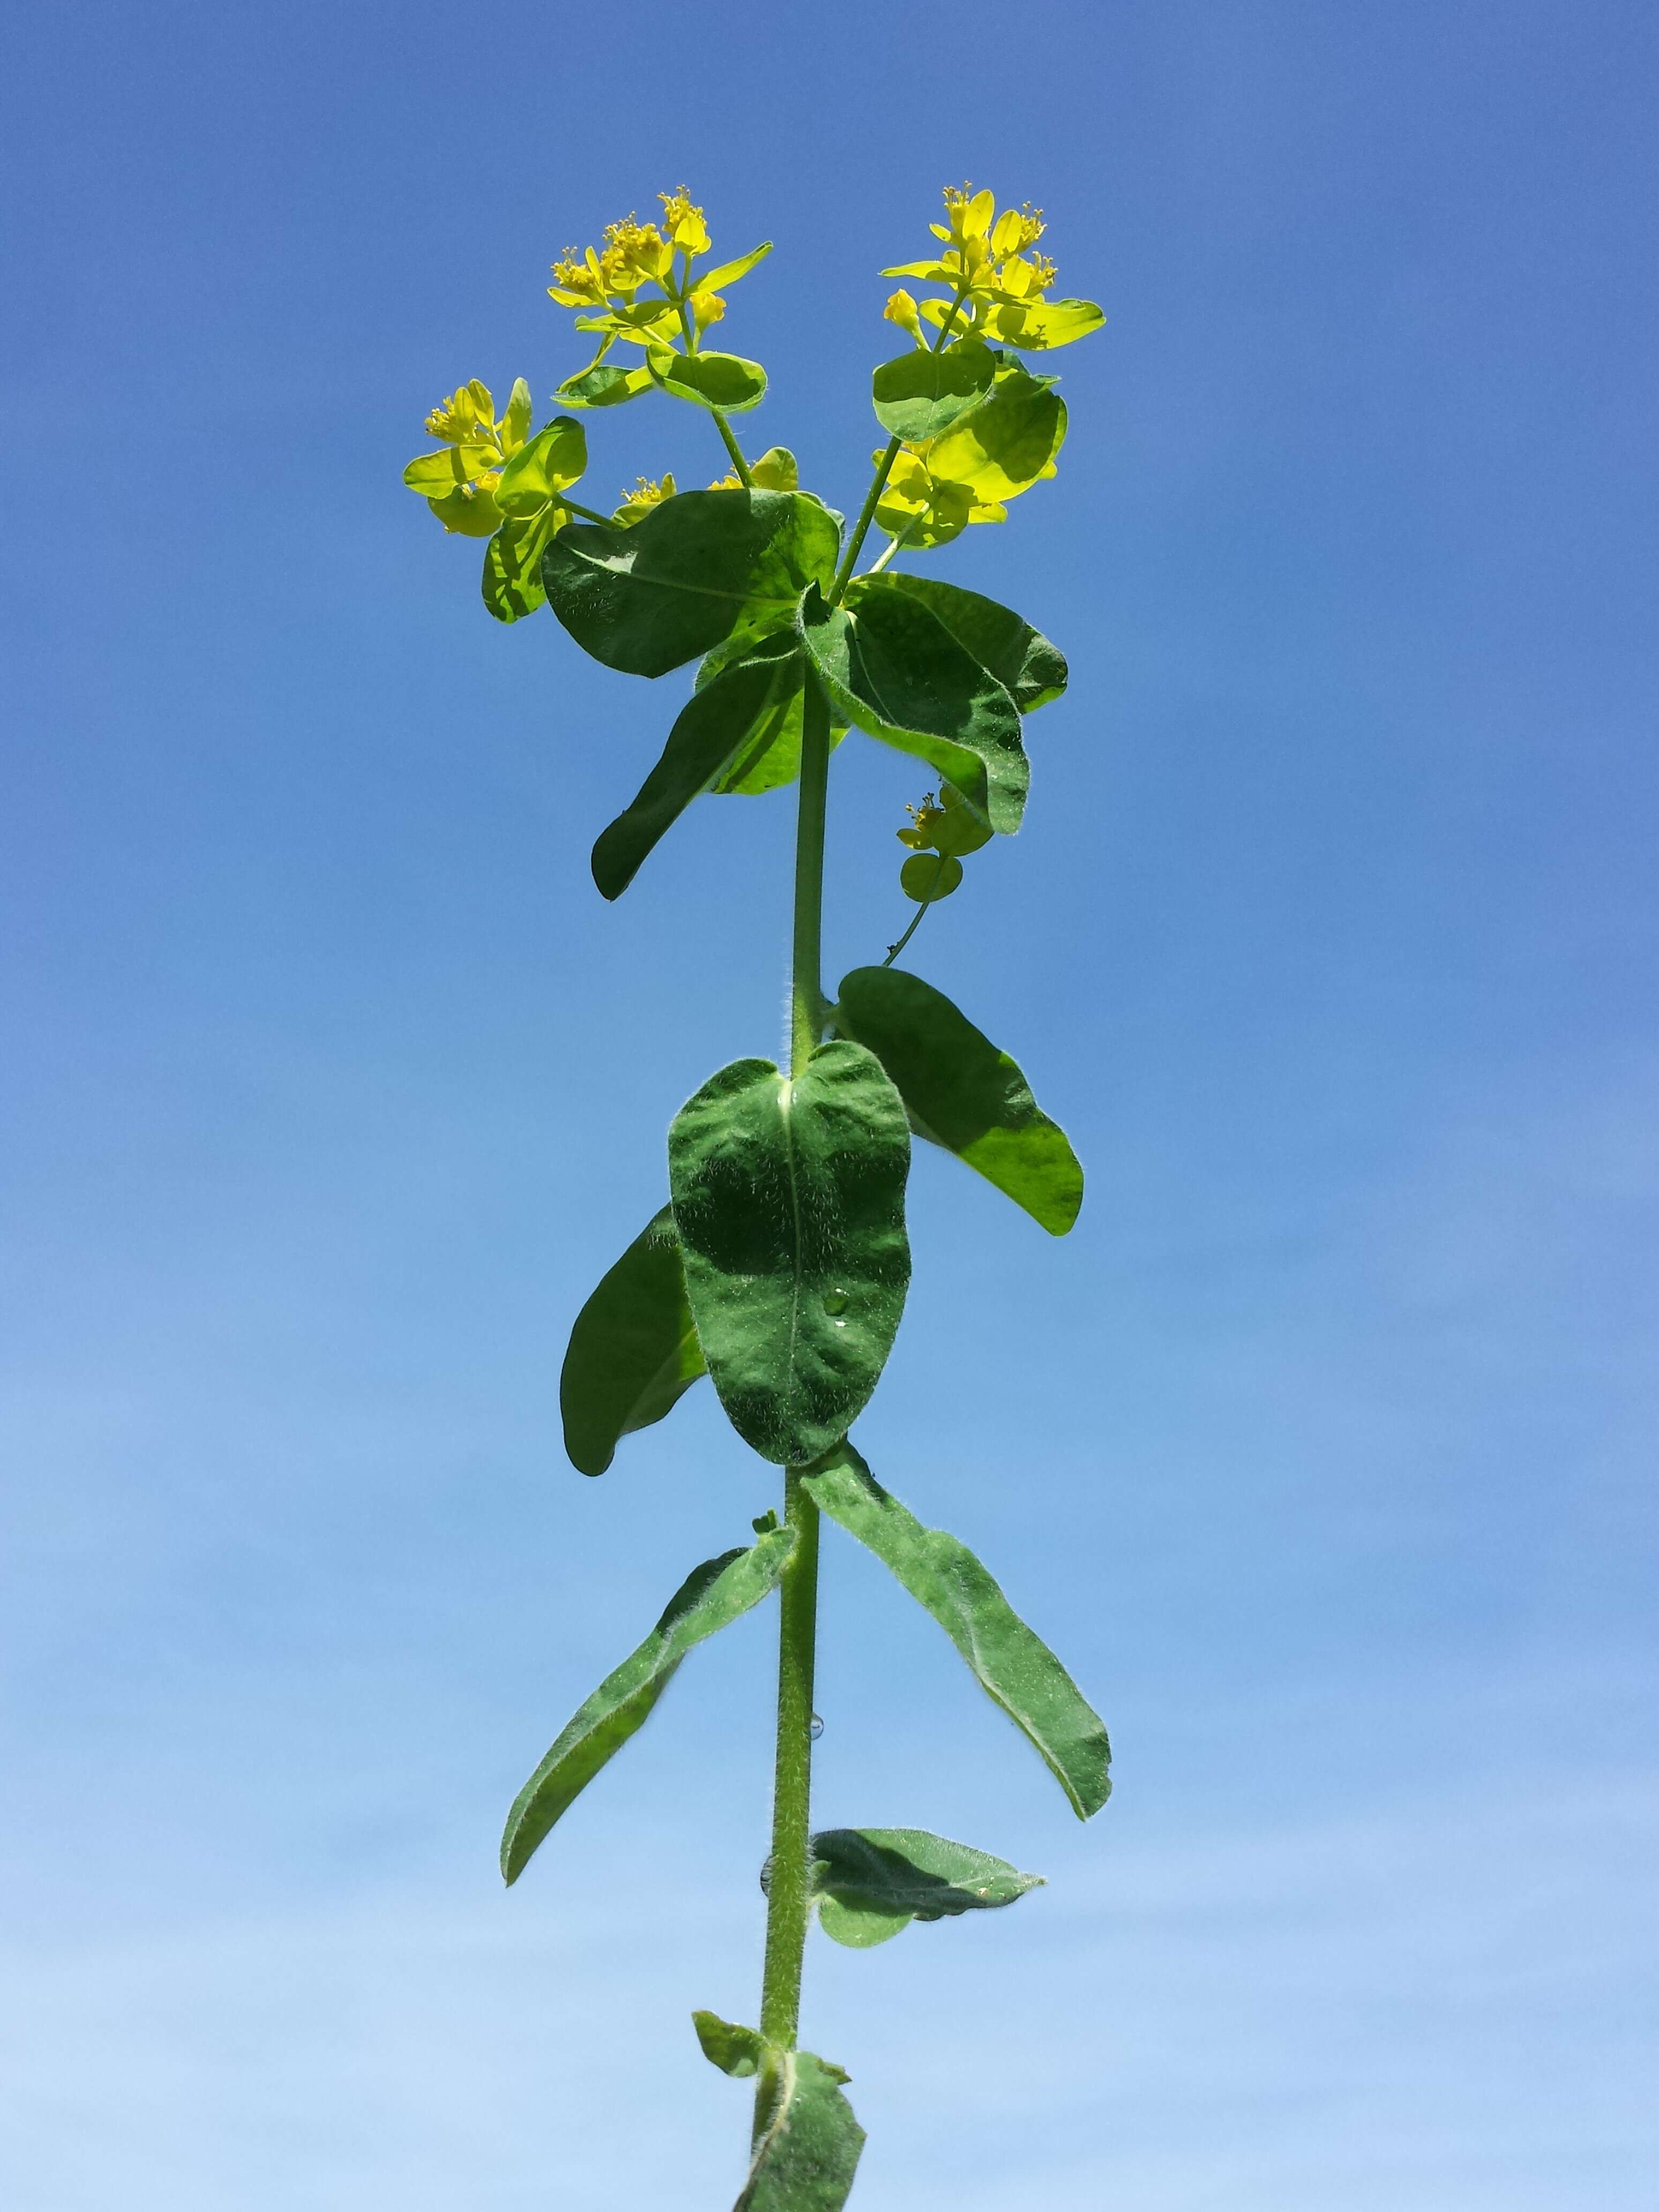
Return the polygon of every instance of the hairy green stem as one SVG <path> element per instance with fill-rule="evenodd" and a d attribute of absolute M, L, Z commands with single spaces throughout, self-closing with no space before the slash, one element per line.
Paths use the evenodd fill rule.
<path fill-rule="evenodd" d="M 773 1827 L 760 2031 L 772 2044 L 793 2048 L 798 2031 L 802 1968 L 811 1910 L 810 1794 L 818 1547 L 818 1510 L 805 1486 L 800 1468 L 789 1468 L 785 1474 L 785 1521 L 795 1532 L 795 1543 L 780 1583 L 780 1647 Z M 821 1038 L 827 1012 L 820 981 L 823 850 L 830 744 L 830 701 L 816 678 L 808 677 L 804 696 L 793 929 L 790 1059 L 792 1073 L 798 1078 Z"/>
<path fill-rule="evenodd" d="M 715 425 L 732 459 L 741 484 L 745 488 L 753 488 L 752 474 L 723 411 L 719 409 L 710 409 Z"/>
<path fill-rule="evenodd" d="M 760 2027 L 763 2037 L 779 2047 L 793 2048 L 798 2033 L 803 1962 L 811 1907 L 810 1793 L 818 1551 L 819 1514 L 797 1468 L 785 1475 L 786 1521 L 795 1531 L 795 1544 L 780 1584 L 780 1656 L 773 1833 Z"/>

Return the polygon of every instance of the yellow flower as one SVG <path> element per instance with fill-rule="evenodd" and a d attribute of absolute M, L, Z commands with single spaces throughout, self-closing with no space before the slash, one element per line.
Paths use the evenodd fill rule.
<path fill-rule="evenodd" d="M 693 205 L 684 185 L 677 191 L 659 193 L 664 210 L 664 220 L 672 246 L 695 257 L 709 250 L 710 240 L 702 209 Z"/>
<path fill-rule="evenodd" d="M 653 222 L 640 226 L 632 216 L 606 227 L 605 250 L 599 261 L 607 291 L 614 291 L 629 301 L 642 283 L 660 281 L 672 266 L 672 246 L 663 238 Z"/>
<path fill-rule="evenodd" d="M 622 505 L 616 510 L 613 519 L 620 526 L 627 527 L 639 522 L 656 507 L 677 495 L 677 486 L 672 472 L 665 472 L 659 482 L 640 477 L 633 490 L 624 493 Z"/>
<path fill-rule="evenodd" d="M 690 293 L 689 302 L 696 326 L 700 332 L 713 323 L 723 318 L 726 310 L 726 302 L 723 297 L 709 290 L 700 289 Z"/>

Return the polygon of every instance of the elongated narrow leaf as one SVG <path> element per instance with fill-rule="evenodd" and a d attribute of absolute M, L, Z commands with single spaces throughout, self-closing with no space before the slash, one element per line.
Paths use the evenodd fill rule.
<path fill-rule="evenodd" d="M 865 2136 L 840 2086 L 849 2078 L 843 2070 L 805 2051 L 769 2050 L 763 2069 L 759 2112 L 750 2170 L 733 2212 L 840 2212 L 851 2191 Z"/>
<path fill-rule="evenodd" d="M 767 374 L 758 363 L 729 354 L 709 351 L 689 357 L 667 349 L 652 349 L 647 358 L 653 379 L 669 394 L 724 412 L 742 411 L 757 405 L 767 390 Z"/>
<path fill-rule="evenodd" d="M 1062 1129 L 1039 1109 L 1019 1066 L 984 1036 L 944 994 L 907 970 L 872 966 L 855 969 L 842 980 L 836 1026 L 877 1054 L 917 1125 L 1012 1199 L 1053 1235 L 1066 1234 L 1076 1220 L 1083 1196 L 1084 1173 Z"/>
<path fill-rule="evenodd" d="M 585 1474 L 599 1475 L 609 1468 L 619 1438 L 664 1419 L 686 1389 L 706 1371 L 685 1293 L 683 1267 L 671 1208 L 665 1206 L 603 1278 L 584 1305 L 573 1328 L 561 1375 L 560 1396 L 566 1450 L 574 1465 Z"/>
<path fill-rule="evenodd" d="M 1029 766 L 1021 739 L 1019 714 L 1006 688 L 961 645 L 924 604 L 884 575 L 865 581 L 855 606 L 830 608 L 816 589 L 805 593 L 798 618 L 801 635 L 836 708 L 872 737 L 928 762 L 995 830 L 1009 834 L 1018 829 L 1029 784 Z"/>
<path fill-rule="evenodd" d="M 806 494 L 718 489 L 684 493 L 665 500 L 633 526 L 573 524 L 556 533 L 544 558 L 544 581 L 552 611 L 585 650 L 608 666 L 645 676 L 659 676 L 744 629 L 757 635 L 787 624 L 806 585 L 830 580 L 839 547 L 839 519 Z"/>
<path fill-rule="evenodd" d="M 1099 1811 L 1109 1794 L 1109 1747 L 1105 1729 L 1056 1656 L 1015 1613 L 989 1572 L 964 1545 L 944 1532 L 927 1528 L 877 1482 L 858 1452 L 845 1441 L 807 1479 L 807 1487 L 822 1509 L 874 1553 L 945 1629 L 988 1695 L 1007 1712 L 1049 1766 L 1080 1819 Z"/>
<path fill-rule="evenodd" d="M 872 403 L 877 417 L 890 434 L 917 445 L 935 437 L 980 404 L 992 390 L 998 357 L 982 343 L 965 343 L 938 351 L 917 348 L 878 368 L 872 378 Z"/>
<path fill-rule="evenodd" d="M 514 1881 L 550 1830 L 592 1778 L 647 1719 L 687 1650 L 744 1613 L 776 1586 L 795 1539 L 786 1527 L 761 1535 L 751 1547 L 731 1551 L 699 1566 L 681 1586 L 651 1633 L 599 1686 L 573 1717 L 518 1796 L 509 1814 L 501 1844 L 501 1866 L 508 1885 Z"/>
<path fill-rule="evenodd" d="M 1042 1884 L 1042 1878 L 1021 1873 L 1008 1862 L 924 1831 L 911 1828 L 822 1831 L 811 1838 L 814 1882 L 823 1932 L 850 1948 L 867 1948 L 897 1933 L 914 1918 L 924 1922 L 1008 1905 Z"/>
<path fill-rule="evenodd" d="M 980 501 L 1001 501 L 1014 497 L 1050 470 L 1066 434 L 1066 410 L 1048 378 L 1036 377 L 1010 361 L 1000 368 L 992 398 L 929 446 L 926 465 L 935 477 L 966 485 Z"/>
<path fill-rule="evenodd" d="M 556 510 L 550 508 L 525 520 L 507 520 L 492 537 L 485 550 L 481 587 L 486 609 L 497 619 L 508 623 L 532 612 L 544 602 L 541 575 L 541 558 L 551 529 Z"/>
<path fill-rule="evenodd" d="M 935 579 L 905 572 L 891 572 L 885 580 L 921 602 L 950 632 L 957 643 L 1005 686 L 1023 715 L 1059 697 L 1066 689 L 1068 672 L 1065 659 L 1047 639 L 1009 609 L 984 596 Z M 866 586 L 859 580 L 849 588 L 847 603 L 856 606 Z"/>
<path fill-rule="evenodd" d="M 711 2011 L 702 2009 L 692 2012 L 692 2021 L 703 2055 L 720 2070 L 735 2078 L 752 2077 L 758 2073 L 768 2047 L 764 2039 L 757 2030 L 728 2022 Z"/>
<path fill-rule="evenodd" d="M 723 287 L 737 281 L 751 270 L 773 250 L 772 241 L 767 241 L 738 258 L 698 274 L 696 280 L 696 289 L 702 293 L 718 293 Z"/>
<path fill-rule="evenodd" d="M 730 664 L 706 689 L 696 691 L 675 721 L 660 758 L 628 809 L 602 833 L 593 849 L 591 864 L 595 882 L 603 896 L 614 901 L 625 890 L 647 854 L 684 810 L 741 755 L 751 751 L 775 726 L 780 714 L 802 681 L 803 656 L 796 638 L 787 633 L 763 641 L 753 653 Z"/>
<path fill-rule="evenodd" d="M 898 1327 L 910 1269 L 902 1208 L 910 1143 L 902 1102 L 872 1054 L 843 1039 L 818 1048 L 794 1082 L 763 1059 L 738 1060 L 715 1074 L 680 1111 L 669 1132 L 670 1182 L 692 1313 L 714 1385 L 735 1429 L 764 1459 L 791 1465 L 811 1461 L 842 1436 L 872 1392 Z"/>

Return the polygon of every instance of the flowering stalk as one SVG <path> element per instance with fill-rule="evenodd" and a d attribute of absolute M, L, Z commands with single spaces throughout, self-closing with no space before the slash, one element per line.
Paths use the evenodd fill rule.
<path fill-rule="evenodd" d="M 1054 383 L 1021 359 L 1083 337 L 1103 319 L 1091 302 L 1053 299 L 1041 215 L 950 190 L 936 255 L 884 272 L 940 288 L 939 297 L 892 293 L 884 312 L 913 344 L 873 373 L 872 405 L 886 439 L 854 526 L 799 484 L 793 454 L 777 446 L 748 462 L 727 418 L 762 402 L 765 370 L 705 342 L 768 245 L 709 270 L 708 223 L 684 190 L 663 195 L 660 219 L 610 225 L 602 248 L 562 255 L 550 291 L 597 346 L 555 395 L 562 411 L 534 432 L 529 386 L 515 382 L 501 416 L 482 382 L 464 385 L 427 418 L 437 446 L 404 471 L 449 532 L 485 539 L 483 599 L 498 620 L 516 621 L 545 603 L 575 643 L 610 668 L 652 678 L 697 661 L 696 683 L 636 795 L 592 848 L 595 886 L 615 900 L 696 798 L 798 787 L 788 1066 L 749 1057 L 719 1069 L 676 1114 L 667 1135 L 667 1201 L 605 1275 L 575 1319 L 560 1381 L 565 1449 L 580 1472 L 602 1474 L 625 1436 L 659 1420 L 705 1376 L 741 1440 L 783 1474 L 782 1504 L 753 1521 L 752 1539 L 693 1570 L 648 1635 L 576 1711 L 511 1808 L 501 1857 L 511 1883 L 580 1791 L 648 1717 L 689 1650 L 776 1590 L 781 1610 L 774 1814 L 759 2026 L 693 2015 L 706 2056 L 756 2086 L 750 2169 L 738 2212 L 836 2212 L 850 2191 L 864 2136 L 842 2092 L 846 2074 L 798 2045 L 804 1953 L 811 1926 L 855 1949 L 887 1941 L 910 1925 L 1012 1905 L 1038 1881 L 986 1852 L 908 1827 L 811 1827 L 811 1757 L 820 1528 L 826 1516 L 874 1553 L 947 1633 L 984 1688 L 1039 1753 L 1079 1818 L 1097 1812 L 1109 1791 L 1106 1731 L 1064 1668 L 957 1540 L 921 1524 L 872 1474 L 848 1433 L 874 1390 L 900 1321 L 911 1271 L 904 1208 L 913 1129 L 957 1158 L 1054 1236 L 1071 1229 L 1082 1199 L 1082 1169 L 1015 1064 L 939 991 L 896 964 L 926 913 L 963 886 L 965 860 L 1018 830 L 1030 783 L 1024 720 L 1066 689 L 1065 659 L 1030 623 L 986 598 L 895 562 L 942 548 L 1054 473 L 1067 419 Z M 910 812 L 898 885 L 916 912 L 881 964 L 853 968 L 828 1002 L 820 975 L 825 820 L 831 751 L 853 727 L 925 765 L 931 788 Z M 641 476 L 609 517 L 570 495 L 588 466 L 585 419 L 654 392 L 705 410 L 732 467 L 705 491 Z M 872 528 L 889 542 L 862 574 L 856 566 Z"/>

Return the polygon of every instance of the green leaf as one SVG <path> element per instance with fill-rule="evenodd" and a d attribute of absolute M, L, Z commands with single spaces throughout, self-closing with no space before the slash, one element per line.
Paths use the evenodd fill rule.
<path fill-rule="evenodd" d="M 768 449 L 750 465 L 750 475 L 756 486 L 760 489 L 793 491 L 799 489 L 799 470 L 795 454 L 789 448 L 775 446 Z"/>
<path fill-rule="evenodd" d="M 488 489 L 462 483 L 441 497 L 428 497 L 428 507 L 449 532 L 473 538 L 486 538 L 493 535 L 504 519 Z"/>
<path fill-rule="evenodd" d="M 854 1447 L 844 1441 L 822 1466 L 807 1474 L 807 1487 L 823 1511 L 874 1553 L 945 1631 L 988 1695 L 1010 1716 L 1049 1766 L 1080 1819 L 1099 1811 L 1109 1795 L 1109 1747 L 1104 1725 L 1086 1702 L 1058 1659 L 1010 1607 L 999 1586 L 973 1553 L 955 1537 L 927 1528 L 877 1482 Z"/>
<path fill-rule="evenodd" d="M 850 2192 L 865 2136 L 841 2087 L 848 2078 L 844 2071 L 806 2051 L 769 2049 L 763 2064 L 751 2166 L 733 2212 L 840 2212 Z"/>
<path fill-rule="evenodd" d="M 689 356 L 665 348 L 652 348 L 647 357 L 651 376 L 669 394 L 723 412 L 744 411 L 757 404 L 767 391 L 767 375 L 759 364 L 730 354 L 708 351 Z"/>
<path fill-rule="evenodd" d="M 910 1141 L 902 1102 L 872 1053 L 841 1040 L 817 1048 L 795 1082 L 763 1059 L 737 1060 L 710 1079 L 677 1115 L 669 1133 L 670 1182 L 691 1310 L 711 1376 L 732 1425 L 763 1459 L 789 1465 L 814 1460 L 842 1436 L 872 1394 L 896 1332 L 910 1271 L 902 1206 Z"/>
<path fill-rule="evenodd" d="M 876 1053 L 918 1125 L 1009 1196 L 1053 1235 L 1065 1235 L 1076 1221 L 1083 1195 L 1084 1173 L 1063 1131 L 1040 1109 L 1019 1066 L 972 1024 L 951 1000 L 918 976 L 900 969 L 870 966 L 849 972 L 841 984 L 836 1026 Z"/>
<path fill-rule="evenodd" d="M 1048 471 L 1065 440 L 1066 412 L 1049 379 L 1034 377 L 1021 366 L 1010 362 L 1000 368 L 992 398 L 928 447 L 925 460 L 933 476 L 968 486 L 980 500 L 1001 501 L 1018 495 Z"/>
<path fill-rule="evenodd" d="M 552 528 L 556 511 L 550 508 L 522 520 L 506 520 L 486 547 L 481 583 L 483 599 L 489 614 L 503 623 L 512 623 L 531 613 L 544 603 L 541 577 L 541 556 Z"/>
<path fill-rule="evenodd" d="M 1068 672 L 1065 659 L 1046 638 L 1012 611 L 980 594 L 933 578 L 893 571 L 884 580 L 921 602 L 968 653 L 1006 687 L 1023 715 L 1059 697 L 1066 689 Z M 856 588 L 848 595 L 856 604 Z"/>
<path fill-rule="evenodd" d="M 684 1271 L 671 1208 L 664 1206 L 602 1279 L 576 1316 L 561 1373 L 560 1396 L 566 1450 L 578 1471 L 595 1477 L 609 1468 L 619 1438 L 661 1420 L 690 1386 L 706 1371 L 685 1293 Z"/>
<path fill-rule="evenodd" d="M 924 760 L 954 786 L 993 829 L 1008 835 L 1018 829 L 1030 780 L 1018 708 L 1005 686 L 964 649 L 927 605 L 889 575 L 864 579 L 845 607 L 830 608 L 815 589 L 803 598 L 798 618 L 799 629 L 835 706 L 870 735 Z"/>
<path fill-rule="evenodd" d="M 560 491 L 579 481 L 588 465 L 585 430 L 573 416 L 558 416 L 514 453 L 501 471 L 493 495 L 505 515 L 526 519 L 541 514 Z"/>
<path fill-rule="evenodd" d="M 737 2079 L 757 2075 L 768 2048 L 765 2039 L 754 2029 L 728 2022 L 708 2009 L 694 2010 L 691 2018 L 703 2054 L 717 2069 Z"/>
<path fill-rule="evenodd" d="M 600 1685 L 568 1723 L 515 1801 L 507 1819 L 501 1850 L 501 1870 L 508 1885 L 514 1882 L 544 1837 L 582 1790 L 647 1720 L 686 1653 L 696 1644 L 741 1616 L 775 1588 L 795 1540 L 787 1527 L 699 1565 L 677 1592 L 650 1635 Z"/>
<path fill-rule="evenodd" d="M 803 682 L 803 655 L 793 634 L 769 637 L 748 656 L 731 662 L 706 688 L 696 691 L 673 724 L 663 753 L 628 809 L 603 831 L 593 848 L 591 870 L 603 896 L 613 901 L 625 890 L 647 854 L 693 799 L 716 781 L 740 754 L 750 759 L 763 756 L 775 738 L 779 718 Z"/>
<path fill-rule="evenodd" d="M 872 403 L 877 417 L 889 434 L 913 445 L 933 439 L 980 404 L 993 387 L 998 357 L 983 344 L 967 343 L 939 351 L 915 349 L 878 368 L 872 378 Z"/>
<path fill-rule="evenodd" d="M 1024 349 L 1048 349 L 1074 342 L 1101 327 L 1106 320 L 1103 310 L 1093 302 L 1071 299 L 994 307 L 989 319 L 991 331 L 1001 343 Z"/>
<path fill-rule="evenodd" d="M 631 528 L 575 523 L 557 532 L 544 557 L 544 580 L 551 609 L 580 645 L 600 662 L 625 672 L 658 676 L 714 646 L 740 629 L 757 636 L 787 623 L 805 586 L 830 580 L 839 547 L 839 519 L 806 495 L 742 489 L 690 491 L 665 501 Z"/>
<path fill-rule="evenodd" d="M 1043 1883 L 1043 1878 L 1022 1873 L 1006 1861 L 923 1831 L 910 1829 L 840 1830 L 822 1832 L 811 1838 L 814 1887 L 820 1897 L 819 1918 L 825 1933 L 850 1948 L 868 1948 L 898 1933 L 915 1918 L 924 1922 L 1008 1905 Z"/>
<path fill-rule="evenodd" d="M 792 784 L 799 775 L 803 727 L 804 686 L 798 686 L 774 701 L 744 742 L 708 787 L 718 795 L 754 795 Z M 742 635 L 714 648 L 700 665 L 695 680 L 697 690 L 703 690 L 732 663 L 757 650 L 752 641 Z M 848 729 L 844 718 L 832 716 L 830 737 L 831 750 L 841 744 Z"/>
<path fill-rule="evenodd" d="M 615 362 L 600 364 L 564 381 L 553 396 L 565 405 L 597 409 L 622 404 L 655 387 L 649 369 L 643 366 L 630 368 Z"/>

